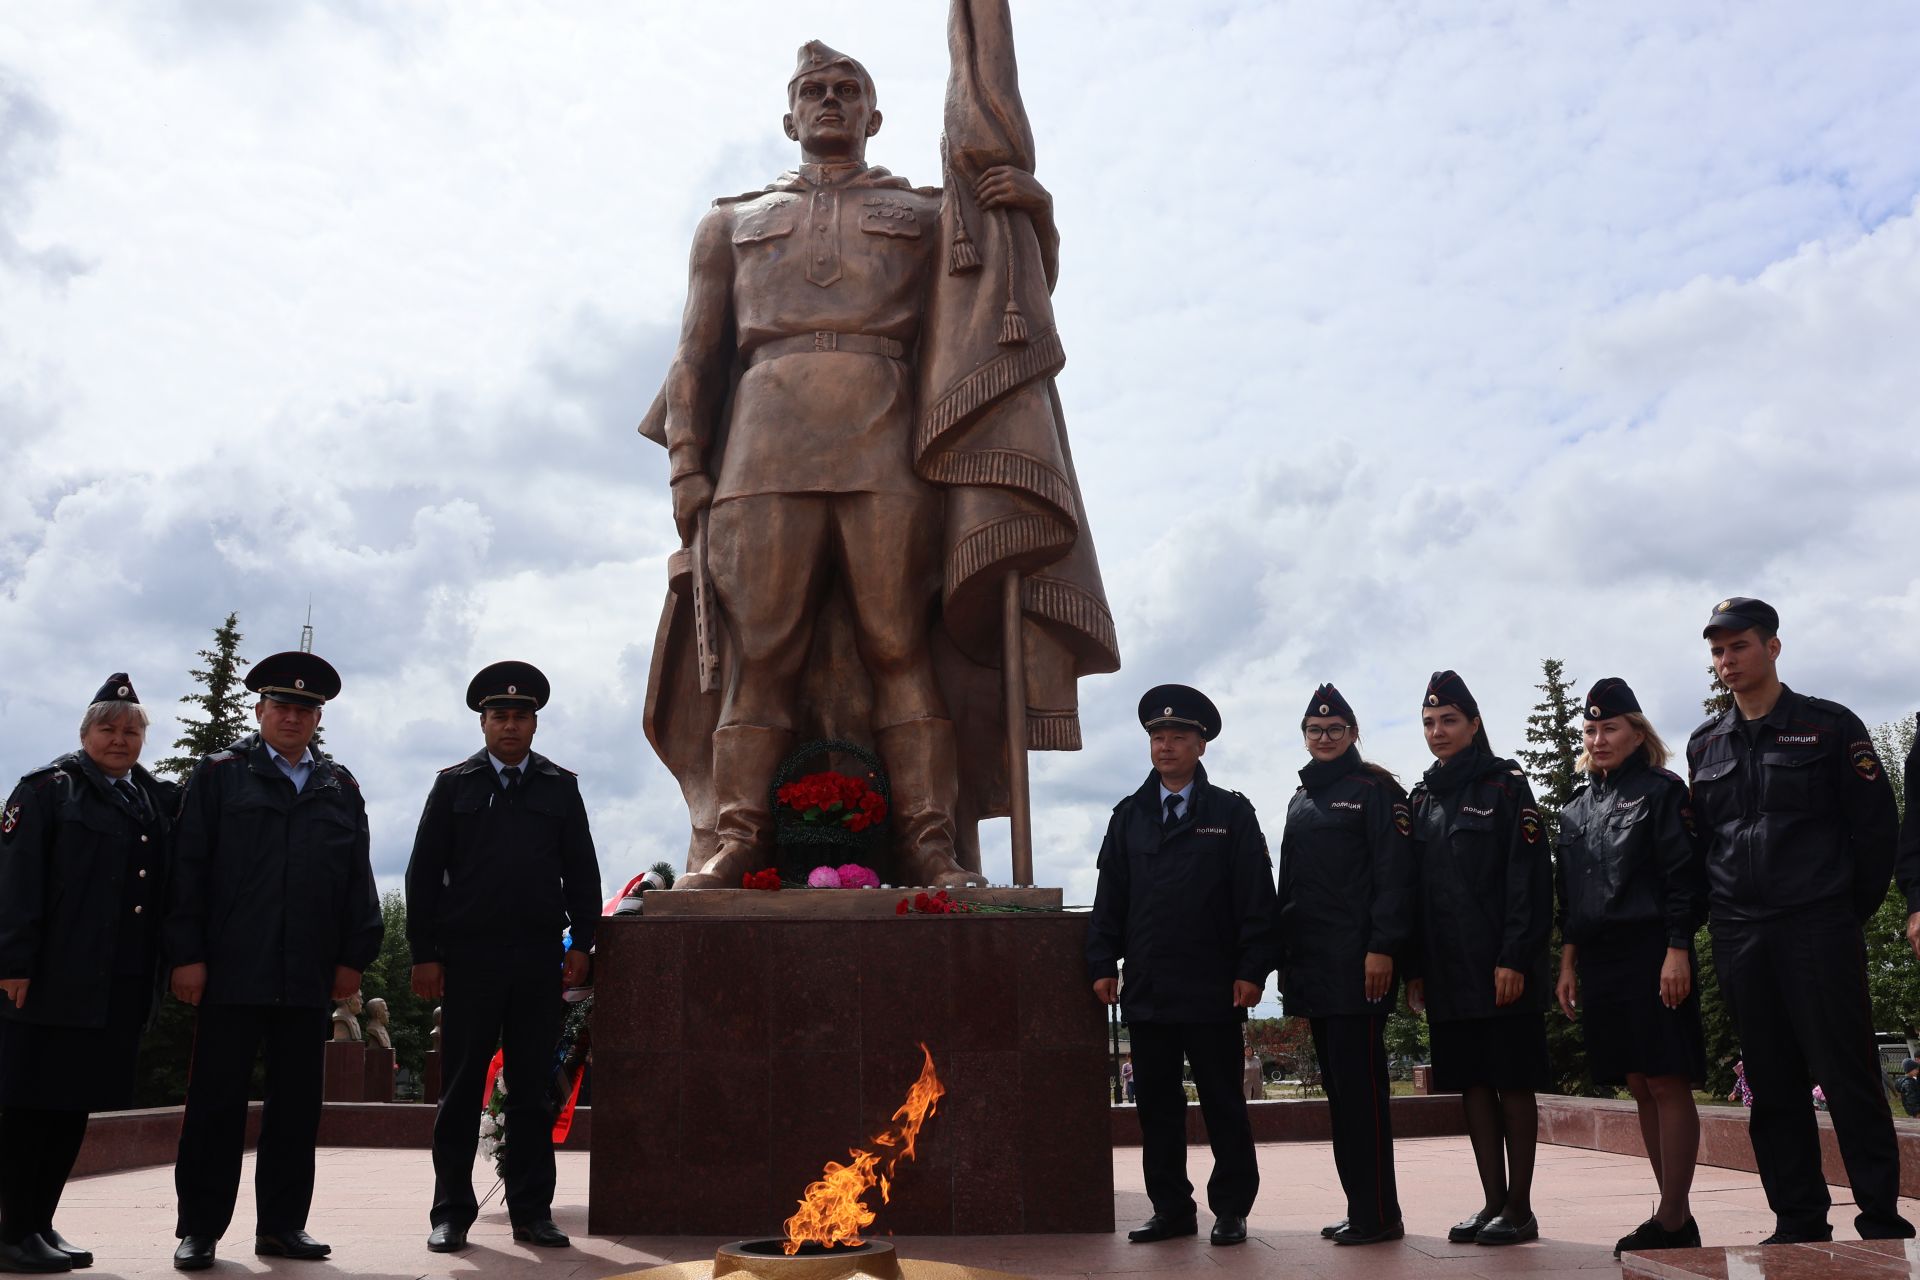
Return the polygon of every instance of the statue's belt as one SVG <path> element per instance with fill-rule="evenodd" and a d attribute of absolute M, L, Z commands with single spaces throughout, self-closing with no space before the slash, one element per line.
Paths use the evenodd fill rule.
<path fill-rule="evenodd" d="M 831 331 L 816 331 L 811 333 L 772 339 L 753 348 L 745 359 L 749 367 L 780 356 L 805 353 L 838 352 L 877 355 L 896 360 L 904 360 L 906 346 L 897 340 L 873 335 L 836 333 Z"/>

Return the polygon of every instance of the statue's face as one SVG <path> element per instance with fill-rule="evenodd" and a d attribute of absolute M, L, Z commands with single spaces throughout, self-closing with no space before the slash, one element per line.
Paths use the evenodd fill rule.
<path fill-rule="evenodd" d="M 865 139 L 876 134 L 882 119 L 860 76 L 847 64 L 836 64 L 803 75 L 791 89 L 791 109 L 784 121 L 789 138 L 796 139 L 809 154 L 855 157 L 863 156 Z"/>

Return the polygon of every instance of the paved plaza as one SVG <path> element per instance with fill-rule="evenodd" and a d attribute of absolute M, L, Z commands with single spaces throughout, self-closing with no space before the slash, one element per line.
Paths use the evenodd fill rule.
<path fill-rule="evenodd" d="M 1247 1246 L 1214 1250 L 1201 1239 L 1132 1247 L 1120 1236 L 897 1238 L 903 1256 L 968 1264 L 1034 1277 L 1100 1276 L 1139 1273 L 1151 1280 L 1244 1276 L 1339 1280 L 1349 1277 L 1560 1280 L 1617 1274 L 1610 1244 L 1651 1212 L 1651 1176 L 1641 1159 L 1575 1148 L 1542 1146 L 1535 1199 L 1545 1240 L 1500 1250 L 1446 1244 L 1445 1228 L 1478 1206 L 1478 1197 L 1466 1138 L 1408 1140 L 1398 1145 L 1399 1182 L 1410 1233 L 1401 1244 L 1341 1249 L 1317 1238 L 1318 1228 L 1344 1212 L 1328 1143 L 1295 1143 L 1260 1147 L 1264 1183 Z M 323 1280 L 329 1273 L 381 1278 L 513 1276 L 603 1278 L 662 1263 L 709 1257 L 720 1239 L 585 1236 L 589 1155 L 561 1152 L 554 1218 L 577 1242 L 573 1250 L 545 1252 L 513 1243 L 498 1194 L 484 1208 L 464 1254 L 437 1256 L 424 1249 L 431 1171 L 425 1150 L 322 1149 L 312 1233 L 335 1246 L 330 1265 L 258 1259 L 251 1253 L 251 1153 L 234 1227 L 223 1240 L 215 1276 L 268 1271 Z M 173 1196 L 170 1168 L 151 1168 L 74 1180 L 58 1220 L 66 1235 L 97 1250 L 96 1276 L 171 1275 Z M 1752 1244 L 1772 1229 L 1757 1176 L 1702 1167 L 1696 1181 L 1695 1212 L 1709 1244 Z M 1137 1149 L 1114 1152 L 1118 1219 L 1123 1229 L 1147 1217 Z M 1851 1203 L 1846 1189 L 1834 1188 L 1836 1236 L 1851 1240 Z M 1194 1171 L 1208 1167 L 1201 1147 L 1191 1154 Z M 1920 1218 L 1920 1205 L 1903 1201 L 1903 1212 Z"/>

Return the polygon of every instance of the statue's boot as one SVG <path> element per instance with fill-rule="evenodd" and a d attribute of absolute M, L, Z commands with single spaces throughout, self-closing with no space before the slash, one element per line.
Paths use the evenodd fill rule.
<path fill-rule="evenodd" d="M 955 856 L 954 817 L 959 788 L 956 735 L 951 720 L 927 717 L 883 729 L 876 735 L 879 752 L 887 768 L 891 788 L 892 820 L 897 842 L 902 879 L 906 884 L 953 887 L 986 884 L 985 877 L 961 867 Z"/>
<path fill-rule="evenodd" d="M 768 797 L 775 774 L 794 744 L 792 731 L 752 725 L 733 725 L 720 727 L 713 733 L 713 784 L 718 800 L 716 822 L 717 852 L 700 867 L 677 879 L 674 889 L 740 888 L 743 875 L 771 865 L 773 819 Z"/>

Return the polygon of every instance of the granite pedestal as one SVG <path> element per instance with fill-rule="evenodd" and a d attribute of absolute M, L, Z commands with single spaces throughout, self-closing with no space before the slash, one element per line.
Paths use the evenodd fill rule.
<path fill-rule="evenodd" d="M 899 1166 L 888 1204 L 872 1194 L 877 1234 L 989 1234 L 1112 1231 L 1114 1212 L 1104 1013 L 1084 981 L 1085 917 L 1061 913 L 821 918 L 811 897 L 804 917 L 782 915 L 775 894 L 747 894 L 740 915 L 609 918 L 598 933 L 594 1052 L 596 1132 L 588 1222 L 595 1234 L 774 1235 L 824 1165 L 885 1130 L 921 1068 L 924 1041 L 947 1092 L 919 1138 L 917 1159 Z M 882 890 L 832 891 L 862 909 Z"/>
<path fill-rule="evenodd" d="M 328 1041 L 324 1048 L 324 1072 L 323 1099 L 329 1102 L 361 1102 L 366 1100 L 366 1047 L 362 1041 Z"/>

